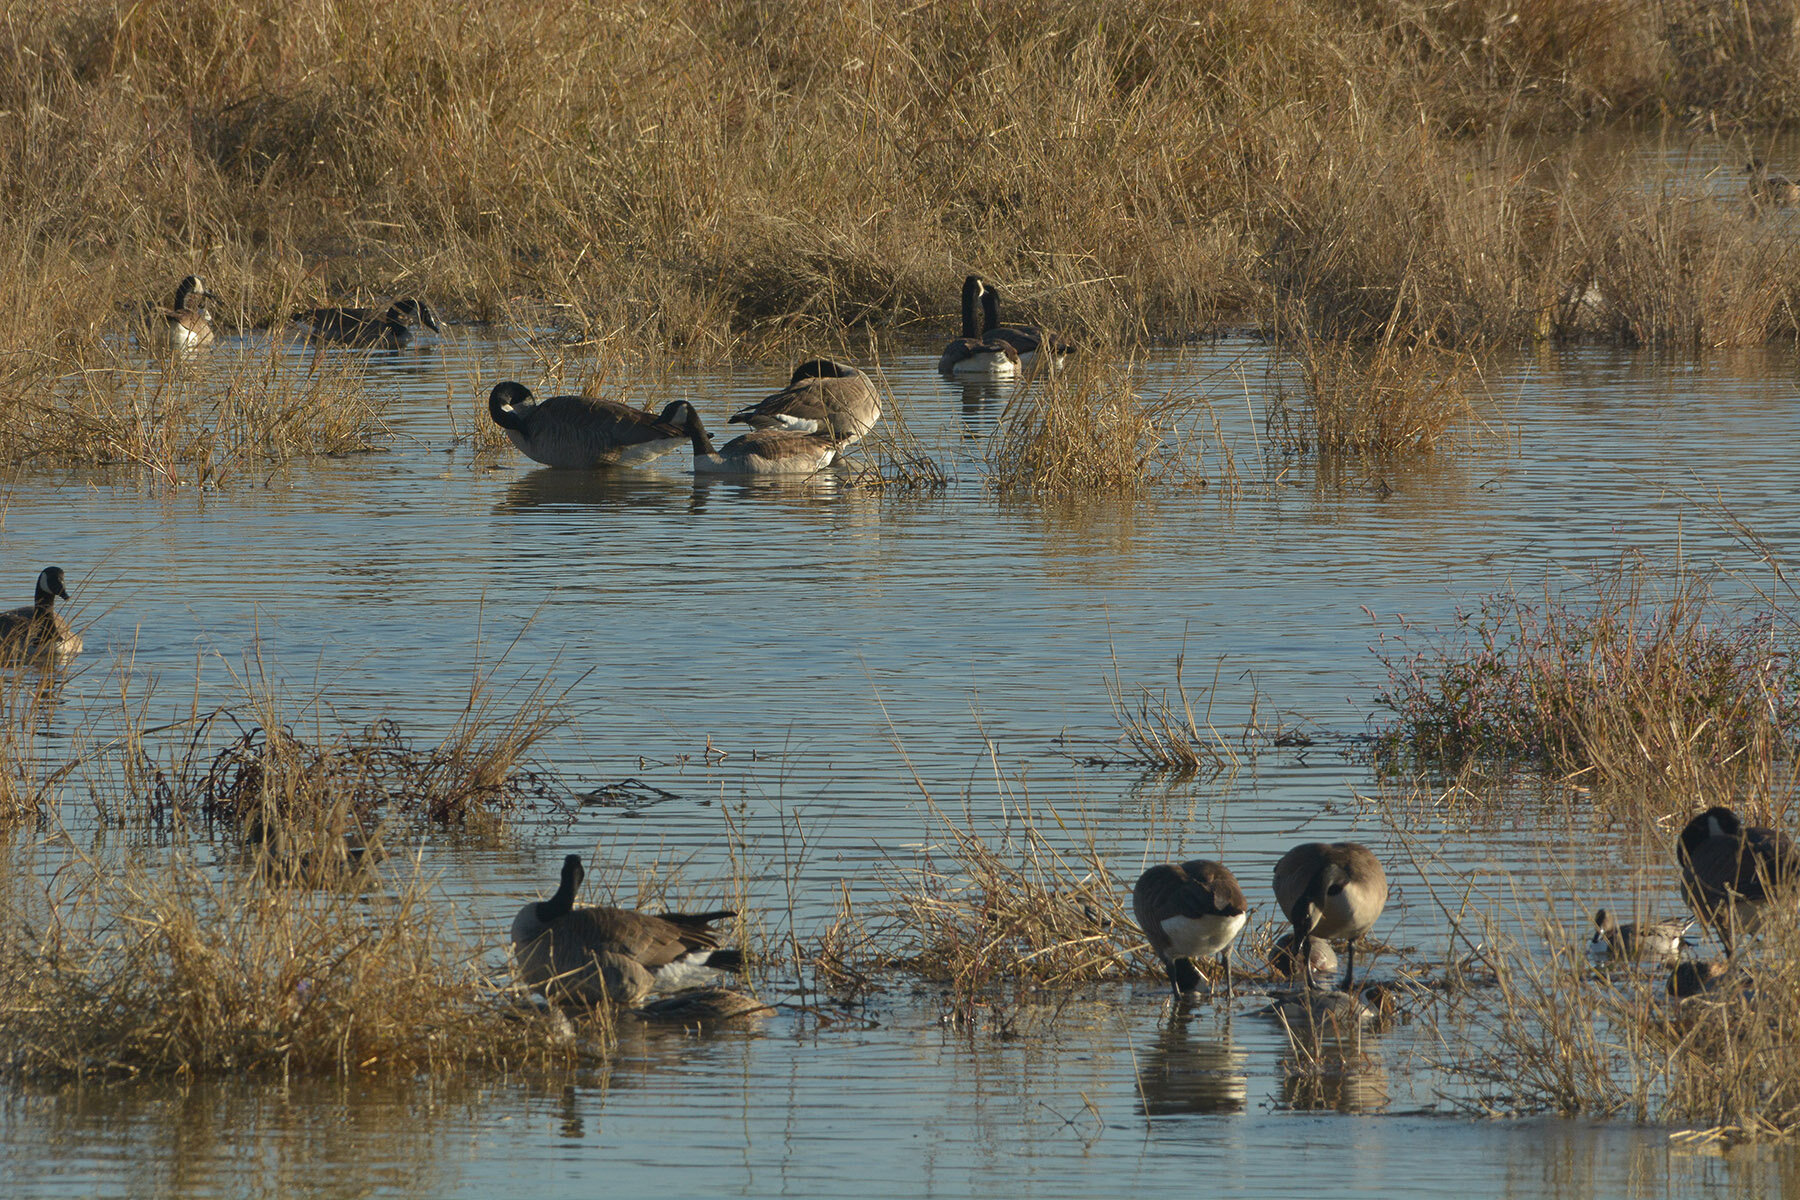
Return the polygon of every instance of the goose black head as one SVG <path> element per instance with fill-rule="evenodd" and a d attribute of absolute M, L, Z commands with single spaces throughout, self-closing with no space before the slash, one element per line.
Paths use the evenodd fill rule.
<path fill-rule="evenodd" d="M 1680 838 L 1683 847 L 1691 851 L 1712 837 L 1734 838 L 1741 835 L 1743 826 L 1738 816 L 1730 808 L 1715 805 L 1692 818 L 1683 829 Z"/>
<path fill-rule="evenodd" d="M 525 416 L 533 400 L 532 392 L 526 386 L 515 381 L 503 381 L 493 387 L 490 393 L 489 404 L 490 418 L 500 427 L 512 430 L 523 431 L 525 427 Z"/>
<path fill-rule="evenodd" d="M 37 602 L 48 608 L 54 596 L 69 600 L 69 594 L 66 589 L 63 570 L 59 567 L 51 566 L 42 570 L 36 582 L 35 595 Z"/>
<path fill-rule="evenodd" d="M 390 311 L 390 315 L 403 321 L 409 316 L 434 332 L 440 332 L 440 327 L 433 311 L 425 301 L 413 298 L 406 298 L 395 303 Z"/>

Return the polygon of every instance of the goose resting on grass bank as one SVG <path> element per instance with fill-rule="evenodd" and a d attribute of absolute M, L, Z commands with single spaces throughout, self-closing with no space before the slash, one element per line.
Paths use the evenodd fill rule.
<path fill-rule="evenodd" d="M 676 403 L 685 410 L 680 416 L 693 448 L 693 469 L 696 475 L 801 477 L 815 474 L 831 466 L 838 458 L 838 447 L 828 436 L 777 429 L 758 430 L 738 437 L 716 450 L 697 412 L 685 400 Z"/>
<path fill-rule="evenodd" d="M 965 279 L 962 296 L 962 336 L 947 345 L 940 358 L 938 370 L 942 373 L 965 378 L 1009 379 L 1017 376 L 1021 365 L 1018 350 L 1003 341 L 984 339 L 979 330 L 978 307 L 982 305 L 985 285 L 979 276 L 971 275 Z"/>
<path fill-rule="evenodd" d="M 585 469 L 616 466 L 637 467 L 673 451 L 691 440 L 681 421 L 686 401 L 670 403 L 660 416 L 610 400 L 564 395 L 536 401 L 527 386 L 506 380 L 490 391 L 489 414 L 516 448 L 535 461 L 554 468 Z"/>
<path fill-rule="evenodd" d="M 61 567 L 52 566 L 43 569 L 37 577 L 33 605 L 0 612 L 0 652 L 14 657 L 48 655 L 60 658 L 72 657 L 83 650 L 83 640 L 72 629 L 62 615 L 54 611 L 55 598 L 70 599 Z"/>
<path fill-rule="evenodd" d="M 553 1000 L 592 1005 L 602 1003 L 639 1005 L 654 987 L 677 987 L 688 977 L 707 978 L 704 971 L 742 971 L 744 963 L 740 950 L 719 948 L 719 934 L 708 926 L 737 915 L 729 910 L 695 914 L 667 913 L 657 915 L 606 906 L 575 906 L 574 898 L 584 876 L 580 855 L 570 854 L 565 858 L 558 890 L 546 901 L 527 903 L 512 921 L 511 936 L 516 970 L 521 983 Z"/>
<path fill-rule="evenodd" d="M 848 364 L 820 358 L 803 361 L 795 369 L 785 389 L 731 415 L 729 423 L 746 423 L 756 430 L 779 429 L 808 434 L 823 434 L 842 447 L 861 439 L 880 419 L 882 408 L 880 394 L 866 373 Z"/>
<path fill-rule="evenodd" d="M 329 307 L 295 313 L 294 319 L 309 325 L 309 340 L 366 348 L 401 349 L 413 342 L 412 326 L 421 325 L 437 333 L 440 329 L 435 314 L 424 300 L 406 298 L 397 301 L 383 312 L 361 307 Z"/>

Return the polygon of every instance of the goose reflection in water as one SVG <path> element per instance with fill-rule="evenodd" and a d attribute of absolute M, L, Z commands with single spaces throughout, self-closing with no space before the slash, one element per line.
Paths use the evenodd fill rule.
<path fill-rule="evenodd" d="M 946 387 L 960 393 L 965 440 L 984 440 L 993 432 L 1009 398 L 1014 394 L 1015 388 L 1012 383 L 984 380 L 955 380 L 946 382 Z"/>
<path fill-rule="evenodd" d="M 693 496 L 689 477 L 649 471 L 574 471 L 543 468 L 530 471 L 511 482 L 496 507 L 497 512 L 521 512 L 546 507 L 590 507 L 638 511 L 666 508 L 672 512 L 680 510 Z"/>
<path fill-rule="evenodd" d="M 1229 1019 L 1203 1037 L 1193 1036 L 1192 1026 L 1195 1019 L 1210 1021 L 1210 1016 L 1177 1010 L 1159 1030 L 1155 1041 L 1141 1053 L 1137 1066 L 1141 1113 L 1149 1117 L 1189 1114 L 1224 1114 L 1244 1111 L 1247 1098 L 1247 1053 L 1233 1043 Z"/>
<path fill-rule="evenodd" d="M 1316 1056 L 1302 1051 L 1282 1059 L 1280 1105 L 1296 1111 L 1336 1111 L 1347 1114 L 1368 1114 L 1385 1110 L 1390 1102 L 1388 1074 L 1380 1061 L 1372 1056 L 1330 1049 Z"/>

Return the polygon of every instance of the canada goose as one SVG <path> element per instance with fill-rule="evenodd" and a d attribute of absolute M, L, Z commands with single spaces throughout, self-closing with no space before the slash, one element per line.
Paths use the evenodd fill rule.
<path fill-rule="evenodd" d="M 493 386 L 489 401 L 490 416 L 516 448 L 535 461 L 554 468 L 585 469 L 614 466 L 639 467 L 673 451 L 689 440 L 679 421 L 683 402 L 673 402 L 658 416 L 615 401 L 568 395 L 535 401 L 528 387 L 508 380 Z"/>
<path fill-rule="evenodd" d="M 837 446 L 828 435 L 802 433 L 780 429 L 763 429 L 739 436 L 716 450 L 696 410 L 685 401 L 677 401 L 683 412 L 674 415 L 675 405 L 665 415 L 666 419 L 680 421 L 691 441 L 694 458 L 693 469 L 696 474 L 754 476 L 802 476 L 815 474 L 830 466 L 837 458 Z"/>
<path fill-rule="evenodd" d="M 772 1008 L 753 997 L 730 989 L 715 987 L 689 988 L 645 1003 L 633 1009 L 633 1015 L 648 1022 L 678 1024 L 690 1027 L 770 1012 Z"/>
<path fill-rule="evenodd" d="M 71 657 L 82 652 L 83 640 L 71 628 L 64 617 L 53 610 L 56 597 L 69 599 L 62 569 L 52 565 L 43 569 L 36 579 L 34 604 L 0 612 L 0 646 L 10 653 L 31 656 L 49 654 L 59 658 Z"/>
<path fill-rule="evenodd" d="M 203 281 L 195 274 L 182 279 L 175 290 L 173 302 L 166 308 L 159 308 L 151 315 L 149 329 L 150 339 L 157 348 L 179 356 L 189 354 L 211 345 L 214 339 L 207 302 L 214 298 L 206 291 Z"/>
<path fill-rule="evenodd" d="M 1021 366 L 1018 351 L 1003 341 L 984 339 L 980 332 L 977 312 L 985 286 L 979 276 L 971 275 L 965 279 L 962 296 L 962 336 L 948 344 L 940 358 L 938 368 L 940 372 L 959 376 L 996 379 L 1011 378 L 1017 375 Z"/>
<path fill-rule="evenodd" d="M 1770 174 L 1764 161 L 1754 157 L 1743 169 L 1750 177 L 1747 188 L 1752 205 L 1759 207 L 1764 206 L 1785 207 L 1800 204 L 1800 184 L 1788 177 Z"/>
<path fill-rule="evenodd" d="M 1699 996 L 1714 990 L 1729 974 L 1730 966 L 1727 962 L 1716 960 L 1694 960 L 1678 963 L 1671 972 L 1667 986 L 1668 994 L 1677 999 Z"/>
<path fill-rule="evenodd" d="M 997 290 L 983 282 L 981 296 L 983 315 L 982 339 L 990 342 L 997 341 L 1013 346 L 1023 367 L 1034 366 L 1047 345 L 1052 352 L 1048 362 L 1054 367 L 1061 367 L 1072 348 L 1056 339 L 1054 335 L 1037 326 L 1001 325 L 998 316 L 999 296 Z"/>
<path fill-rule="evenodd" d="M 440 328 L 434 313 L 425 301 L 407 298 L 397 301 L 384 312 L 358 307 L 328 307 L 296 313 L 294 319 L 310 325 L 309 339 L 359 347 L 394 349 L 404 348 L 414 340 L 411 325 L 419 323 L 437 333 Z"/>
<path fill-rule="evenodd" d="M 740 950 L 719 948 L 718 935 L 709 924 L 736 916 L 729 910 L 696 914 L 665 913 L 657 915 L 606 906 L 574 906 L 574 898 L 584 876 L 580 855 L 571 853 L 564 860 L 559 887 L 550 899 L 526 904 L 512 922 L 511 937 L 517 972 L 526 987 L 545 992 L 546 997 L 590 1004 L 605 1002 L 638 1004 L 653 986 L 673 985 L 687 972 L 698 968 L 739 971 L 744 967 Z"/>
<path fill-rule="evenodd" d="M 1731 809 L 1716 805 L 1693 817 L 1682 830 L 1676 856 L 1683 873 L 1683 892 L 1699 919 L 1716 930 L 1727 955 L 1731 956 L 1736 934 L 1754 932 L 1760 923 L 1763 909 L 1783 890 L 1789 889 L 1800 877 L 1800 853 L 1786 834 L 1766 827 L 1746 827 Z"/>
<path fill-rule="evenodd" d="M 1314 936 L 1348 942 L 1346 970 L 1340 988 L 1347 993 L 1353 984 L 1355 941 L 1368 932 L 1381 914 L 1388 895 L 1388 883 L 1380 863 L 1366 847 L 1350 842 L 1324 843 L 1313 842 L 1294 847 L 1280 858 L 1274 871 L 1274 889 L 1281 908 L 1293 924 L 1296 937 Z M 1307 986 L 1311 986 L 1310 962 L 1305 962 L 1302 973 Z"/>
<path fill-rule="evenodd" d="M 1208 860 L 1194 860 L 1183 863 L 1152 866 L 1139 877 L 1133 892 L 1134 913 L 1151 946 L 1163 963 L 1176 998 L 1196 991 L 1201 977 L 1193 959 L 1216 954 L 1225 971 L 1226 994 L 1231 994 L 1230 947 L 1247 920 L 1247 900 L 1233 874 L 1220 863 Z"/>
<path fill-rule="evenodd" d="M 852 366 L 827 359 L 809 359 L 797 365 L 785 389 L 731 415 L 728 423 L 747 423 L 754 429 L 783 429 L 801 433 L 826 435 L 843 447 L 860 440 L 881 417 L 881 397 L 867 374 Z"/>
<path fill-rule="evenodd" d="M 1680 955 L 1684 936 L 1693 923 L 1691 919 L 1668 919 L 1649 922 L 1633 922 L 1621 924 L 1605 909 L 1596 910 L 1594 921 L 1596 929 L 1589 942 L 1589 955 L 1600 960 L 1636 961 L 1642 959 L 1673 963 Z"/>
<path fill-rule="evenodd" d="M 1295 947 L 1299 941 L 1298 935 L 1291 929 L 1276 940 L 1268 955 L 1269 966 L 1280 975 L 1292 979 L 1306 972 L 1329 976 L 1337 971 L 1339 964 L 1338 956 L 1327 940 L 1312 935 L 1306 938 L 1307 961 L 1302 964 L 1295 955 Z"/>

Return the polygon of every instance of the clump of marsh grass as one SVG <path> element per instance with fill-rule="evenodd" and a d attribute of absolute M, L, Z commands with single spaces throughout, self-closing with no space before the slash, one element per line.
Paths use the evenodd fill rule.
<path fill-rule="evenodd" d="M 1179 428 L 1182 417 L 1199 405 L 1193 399 L 1169 392 L 1157 398 L 1141 395 L 1136 373 L 1128 367 L 1110 368 L 1090 365 L 1039 375 L 1011 397 L 985 447 L 987 485 L 1003 493 L 1067 494 L 1088 491 L 1129 491 L 1152 485 L 1203 486 L 1207 483 L 1201 438 Z"/>
<path fill-rule="evenodd" d="M 1755 940 L 1745 940 L 1734 965 L 1709 992 L 1679 1001 L 1667 995 L 1667 971 L 1597 971 L 1579 943 L 1548 922 L 1535 952 L 1490 930 L 1486 959 L 1496 967 L 1495 986 L 1465 995 L 1453 1008 L 1453 1019 L 1475 1026 L 1476 1036 L 1460 1031 L 1445 1044 L 1483 1048 L 1444 1064 L 1450 1075 L 1474 1087 L 1466 1107 L 1504 1116 L 1548 1112 L 1569 1116 L 1628 1116 L 1635 1120 L 1693 1127 L 1709 1140 L 1736 1141 L 1800 1135 L 1800 1064 L 1791 1051 L 1800 1030 L 1800 934 L 1791 908 L 1775 910 Z"/>
<path fill-rule="evenodd" d="M 416 870 L 392 892 L 363 895 L 266 887 L 255 874 L 218 880 L 181 856 L 156 866 L 77 861 L 49 876 L 38 894 L 21 878 L 8 889 L 0 919 L 0 1025 L 9 1045 L 8 1070 L 16 1078 L 255 1075 L 410 1076 L 574 1065 L 577 1044 L 530 1009 L 518 1006 L 479 970 L 480 951 L 462 939 L 427 878 Z"/>
<path fill-rule="evenodd" d="M 132 466 L 172 484 L 226 485 L 249 468 L 284 463 L 303 457 L 367 452 L 385 427 L 362 378 L 362 360 L 347 356 L 310 363 L 273 345 L 267 352 L 234 356 L 224 347 L 194 355 L 192 361 L 156 366 L 119 357 L 57 379 L 46 402 L 28 410 L 0 434 L 0 463 L 17 466 L 43 463 Z"/>
<path fill-rule="evenodd" d="M 1213 721 L 1213 705 L 1217 695 L 1223 658 L 1216 664 L 1211 683 L 1199 691 L 1205 702 L 1198 715 L 1184 677 L 1185 649 L 1174 660 L 1174 699 L 1166 688 L 1158 692 L 1141 683 L 1131 699 L 1120 678 L 1116 656 L 1112 676 L 1106 682 L 1107 695 L 1130 758 L 1154 770 L 1170 771 L 1181 777 L 1212 776 L 1238 769 L 1245 755 L 1262 745 L 1278 744 L 1292 733 L 1265 727 L 1259 717 L 1260 696 L 1252 686 L 1250 712 L 1237 730 L 1223 730 Z"/>
<path fill-rule="evenodd" d="M 1305 338 L 1295 348 L 1302 367 L 1302 395 L 1298 403 L 1279 387 L 1266 418 L 1270 444 L 1290 451 L 1387 456 L 1429 452 L 1477 420 L 1468 392 L 1468 377 L 1476 370 L 1468 355 L 1436 348 L 1385 343 L 1371 347 L 1348 341 Z"/>
<path fill-rule="evenodd" d="M 1524 761 L 1565 773 L 1593 772 L 1602 780 L 1657 780 L 1698 795 L 1732 784 L 1768 781 L 1772 764 L 1788 758 L 1800 733 L 1800 672 L 1771 613 L 1739 611 L 1716 600 L 1709 578 L 1678 565 L 1665 579 L 1636 558 L 1598 574 L 1582 588 L 1534 599 L 1510 590 L 1485 598 L 1450 630 L 1429 637 L 1403 630 L 1397 647 L 1378 650 L 1390 678 L 1377 700 L 1394 718 L 1378 733 L 1378 751 L 1388 758 L 1451 766 L 1477 759 Z"/>

